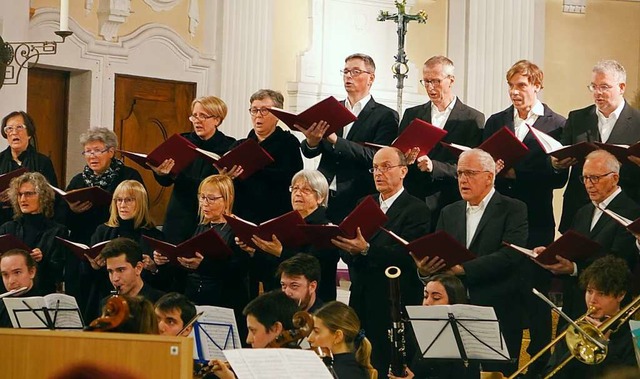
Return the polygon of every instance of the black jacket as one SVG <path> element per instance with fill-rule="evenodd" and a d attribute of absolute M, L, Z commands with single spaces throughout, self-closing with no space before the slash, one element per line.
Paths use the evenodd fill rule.
<path fill-rule="evenodd" d="M 154 175 L 160 185 L 166 187 L 173 185 L 173 191 L 167 207 L 163 228 L 163 232 L 167 241 L 174 244 L 180 243 L 190 238 L 193 234 L 198 222 L 198 203 L 197 194 L 199 185 L 204 178 L 217 173 L 217 171 L 210 162 L 202 158 L 197 158 L 174 178 L 169 175 L 163 176 Z M 226 135 L 218 130 L 209 140 L 202 140 L 193 132 L 180 134 L 199 148 L 221 155 L 229 151 L 235 139 Z"/>
<path fill-rule="evenodd" d="M 17 220 L 7 222 L 0 226 L 0 235 L 11 234 L 21 240 L 32 249 L 38 248 L 42 251 L 43 257 L 37 265 L 36 283 L 42 295 L 56 292 L 56 283 L 62 282 L 63 270 L 66 257 L 66 250 L 58 242 L 55 237 L 68 238 L 68 232 L 66 228 L 41 214 L 25 214 Z"/>

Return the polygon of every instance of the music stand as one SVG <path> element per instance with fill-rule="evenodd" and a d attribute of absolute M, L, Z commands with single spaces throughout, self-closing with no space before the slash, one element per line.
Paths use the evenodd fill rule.
<path fill-rule="evenodd" d="M 462 304 L 455 305 L 429 306 L 406 306 L 423 359 L 442 361 L 462 361 L 466 372 L 470 363 L 499 362 L 506 362 L 511 360 L 503 338 L 499 322 L 492 307 L 485 307 Z"/>
<path fill-rule="evenodd" d="M 45 306 L 33 307 L 24 299 L 14 299 L 20 301 L 11 305 L 7 302 L 8 298 L 5 301 L 5 306 L 10 314 L 12 323 L 15 328 L 34 329 L 64 330 L 73 329 L 83 330 L 83 323 L 82 316 L 78 308 L 74 308 L 60 307 L 60 300 L 57 300 L 56 308 L 49 308 Z M 71 318 L 77 316 L 80 322 L 77 326 L 61 325 L 58 324 L 58 316 L 66 313 L 71 315 L 65 317 L 65 322 Z"/>

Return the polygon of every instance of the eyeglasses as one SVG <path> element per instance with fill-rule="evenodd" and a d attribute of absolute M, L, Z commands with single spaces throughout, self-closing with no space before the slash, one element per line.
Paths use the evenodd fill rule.
<path fill-rule="evenodd" d="M 425 86 L 423 87 L 427 87 L 430 85 L 434 87 L 436 87 L 440 86 L 441 82 L 450 77 L 448 75 L 441 79 L 421 80 L 420 81 L 421 85 Z"/>
<path fill-rule="evenodd" d="M 197 121 L 195 120 L 204 121 L 211 118 L 216 118 L 218 117 L 213 115 L 199 114 L 193 114 L 189 116 L 189 119 L 192 123 L 193 122 Z"/>
<path fill-rule="evenodd" d="M 210 204 L 214 202 L 219 199 L 221 199 L 224 197 L 222 196 L 210 196 L 203 194 L 198 194 L 198 198 L 199 202 L 207 204 Z"/>
<path fill-rule="evenodd" d="M 487 173 L 491 171 L 483 170 L 459 170 L 457 171 L 456 172 L 456 178 L 460 178 L 464 177 L 468 178 L 472 178 L 476 176 L 481 173 Z"/>
<path fill-rule="evenodd" d="M 135 198 L 130 197 L 126 197 L 124 198 L 114 198 L 113 201 L 117 204 L 122 204 L 129 205 L 135 202 Z"/>
<path fill-rule="evenodd" d="M 614 88 L 615 87 L 606 84 L 600 85 L 596 85 L 592 83 L 587 86 L 587 88 L 592 92 L 601 92 L 599 93 L 607 92 Z"/>
<path fill-rule="evenodd" d="M 109 151 L 110 149 L 111 148 L 106 148 L 102 150 L 86 150 L 80 153 L 84 156 L 100 156 Z"/>
<path fill-rule="evenodd" d="M 38 195 L 38 193 L 33 191 L 27 191 L 23 192 L 19 192 L 17 193 L 18 197 L 19 198 L 23 196 L 28 198 L 33 197 L 37 195 Z"/>
<path fill-rule="evenodd" d="M 357 77 L 363 73 L 371 74 L 371 72 L 363 70 L 357 69 L 344 69 L 339 71 L 343 76 L 347 76 L 352 75 L 350 76 L 354 78 Z"/>
<path fill-rule="evenodd" d="M 402 165 L 382 166 L 377 166 L 375 165 L 367 171 L 371 172 L 369 173 L 374 173 L 377 171 L 382 172 L 380 173 L 385 173 L 392 169 L 392 168 L 399 167 L 403 167 L 406 165 Z"/>
<path fill-rule="evenodd" d="M 263 116 L 267 116 L 270 112 L 269 108 L 251 108 L 248 110 L 252 117 L 253 115 L 254 117 L 258 115 L 258 113 Z"/>
<path fill-rule="evenodd" d="M 314 193 L 316 191 L 308 187 L 290 186 L 289 187 L 289 191 L 292 193 L 298 191 L 305 195 L 310 195 Z"/>
<path fill-rule="evenodd" d="M 14 126 L 5 126 L 4 129 L 5 134 L 19 133 L 20 132 L 26 130 L 26 126 L 24 125 L 16 125 Z"/>
<path fill-rule="evenodd" d="M 580 182 L 584 184 L 587 179 L 591 184 L 595 184 L 599 183 L 600 179 L 611 174 L 614 174 L 614 172 L 608 172 L 608 173 L 600 175 L 593 175 L 579 176 L 579 178 Z"/>

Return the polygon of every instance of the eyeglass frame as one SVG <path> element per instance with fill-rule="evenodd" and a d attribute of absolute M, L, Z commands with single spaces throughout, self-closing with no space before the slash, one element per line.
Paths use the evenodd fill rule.
<path fill-rule="evenodd" d="M 107 147 L 103 150 L 99 150 L 83 151 L 81 153 L 84 157 L 91 156 L 97 156 L 95 157 L 101 156 L 106 153 L 113 148 L 111 147 Z"/>
<path fill-rule="evenodd" d="M 455 178 L 458 179 L 463 176 L 469 179 L 473 178 L 482 173 L 489 173 L 492 171 L 488 170 L 457 170 L 455 173 Z"/>
<path fill-rule="evenodd" d="M 446 75 L 445 77 L 441 79 L 437 79 L 425 80 L 423 79 L 419 80 L 420 84 L 426 88 L 429 84 L 433 86 L 435 89 L 435 87 L 439 87 L 441 85 L 442 81 L 446 80 L 446 79 L 451 77 L 451 75 Z"/>
<path fill-rule="evenodd" d="M 31 198 L 39 195 L 39 192 L 35 191 L 26 191 L 22 192 L 17 192 L 17 198 L 19 199 L 23 196 L 27 198 Z"/>
<path fill-rule="evenodd" d="M 594 93 L 596 92 L 600 93 L 604 93 L 609 91 L 616 87 L 615 86 L 611 86 L 607 84 L 600 85 L 596 85 L 593 83 L 587 84 L 587 88 L 590 92 Z"/>
<path fill-rule="evenodd" d="M 318 194 L 318 193 L 319 192 L 312 188 L 306 188 L 295 186 L 289 186 L 289 192 L 292 193 L 295 191 L 298 191 L 306 195 L 310 195 L 315 193 Z"/>
<path fill-rule="evenodd" d="M 123 198 L 113 198 L 113 202 L 117 204 L 120 204 L 129 205 L 136 201 L 136 198 L 134 197 L 125 197 Z"/>
<path fill-rule="evenodd" d="M 14 125 L 8 125 L 3 128 L 4 131 L 7 135 L 12 133 L 14 132 L 19 133 L 19 132 L 24 130 L 25 131 L 27 130 L 27 126 L 23 124 L 12 126 Z"/>
<path fill-rule="evenodd" d="M 195 120 L 201 121 L 202 122 L 212 118 L 217 118 L 220 116 L 210 115 L 201 114 L 195 115 L 197 114 L 191 114 L 188 118 L 190 122 L 195 122 Z"/>
<path fill-rule="evenodd" d="M 587 180 L 593 185 L 595 185 L 599 183 L 602 178 L 612 174 L 617 174 L 616 172 L 610 171 L 610 172 L 600 175 L 581 175 L 578 177 L 579 181 L 583 184 L 585 184 L 586 179 Z"/>
<path fill-rule="evenodd" d="M 362 73 L 373 74 L 372 72 L 355 68 L 353 69 L 343 69 L 339 70 L 342 76 L 350 76 L 353 78 L 359 77 Z"/>
<path fill-rule="evenodd" d="M 202 193 L 198 193 L 197 198 L 198 196 L 198 200 L 200 203 L 204 203 L 209 205 L 220 199 L 222 199 L 225 197 L 223 196 L 214 196 L 210 197 Z"/>
<path fill-rule="evenodd" d="M 263 107 L 261 108 L 249 108 L 248 110 L 251 116 L 253 117 L 257 117 L 259 113 L 262 117 L 265 117 L 271 113 L 270 108 Z"/>
<path fill-rule="evenodd" d="M 377 171 L 378 171 L 384 174 L 385 173 L 389 171 L 393 168 L 398 167 L 406 167 L 406 165 L 400 164 L 396 165 L 388 166 L 375 166 L 371 168 L 368 169 L 369 173 L 373 174 Z"/>

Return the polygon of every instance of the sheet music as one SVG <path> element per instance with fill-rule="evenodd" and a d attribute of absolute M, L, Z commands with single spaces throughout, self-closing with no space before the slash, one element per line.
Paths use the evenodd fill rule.
<path fill-rule="evenodd" d="M 54 321 L 54 326 L 56 330 L 83 329 L 84 325 L 76 299 L 74 297 L 64 294 L 54 293 L 44 297 L 52 321 Z"/>
<path fill-rule="evenodd" d="M 548 154 L 563 148 L 564 146 L 558 141 L 552 137 L 530 125 L 526 124 L 526 125 L 530 130 L 536 138 L 539 143 L 545 152 Z"/>
<path fill-rule="evenodd" d="M 230 364 L 239 379 L 298 379 L 302 378 L 309 379 L 333 379 L 333 377 L 319 357 L 312 351 L 293 349 L 238 349 L 234 350 L 228 350 L 224 352 L 226 359 Z"/>
<path fill-rule="evenodd" d="M 213 306 L 196 306 L 197 312 L 205 312 L 195 324 L 190 336 L 192 336 L 194 341 L 193 358 L 197 360 L 200 359 L 208 360 L 215 359 L 225 359 L 222 349 L 236 349 L 241 348 L 241 344 L 239 336 L 238 329 L 233 309 Z M 201 356 L 198 354 L 201 350 Z M 200 346 L 197 345 L 199 340 Z"/>
<path fill-rule="evenodd" d="M 54 323 L 53 326 L 56 330 L 83 329 L 83 323 L 78 305 L 74 297 L 64 294 L 53 293 L 43 297 L 6 298 L 2 299 L 9 314 L 13 328 L 48 329 L 47 316 Z M 58 309 L 57 316 L 55 310 Z"/>
<path fill-rule="evenodd" d="M 499 353 L 509 357 L 508 351 L 500 330 L 496 315 L 492 307 L 485 307 L 463 304 L 454 305 L 414 306 L 406 306 L 408 313 L 422 353 L 429 348 L 424 358 L 461 358 L 452 328 L 447 322 L 450 312 L 458 321 L 458 328 L 468 359 L 505 359 Z M 446 324 L 446 327 L 438 337 L 438 334 Z M 479 320 L 497 320 L 494 322 Z M 437 319 L 435 320 L 418 320 L 420 319 Z M 494 352 L 491 348 L 496 350 L 500 353 Z"/>

